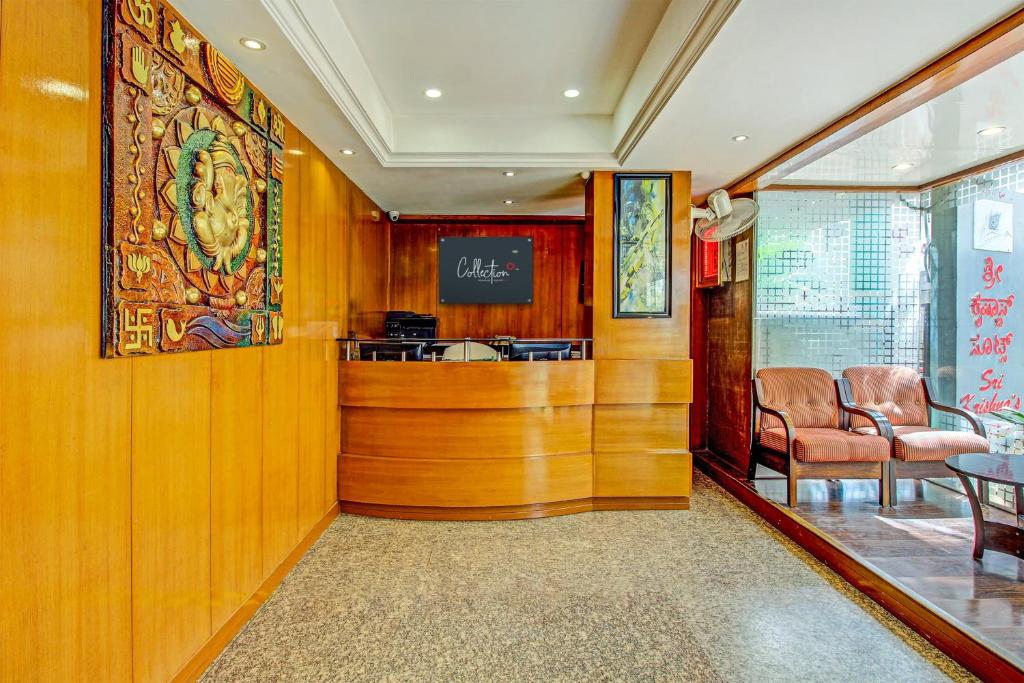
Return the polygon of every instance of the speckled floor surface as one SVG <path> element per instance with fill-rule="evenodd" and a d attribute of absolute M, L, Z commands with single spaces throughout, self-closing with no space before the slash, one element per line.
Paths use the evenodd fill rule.
<path fill-rule="evenodd" d="M 538 520 L 506 522 L 414 522 L 343 516 L 336 520 L 260 611 L 204 675 L 204 681 L 846 681 L 925 681 L 972 680 L 968 674 L 759 520 L 710 481 L 697 474 L 691 511 L 599 512 Z"/>

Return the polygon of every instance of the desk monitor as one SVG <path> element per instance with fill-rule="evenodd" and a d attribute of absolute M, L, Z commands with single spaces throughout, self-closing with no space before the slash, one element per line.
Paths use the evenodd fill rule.
<path fill-rule="evenodd" d="M 413 342 L 359 342 L 359 358 L 364 361 L 374 360 L 374 353 L 376 353 L 376 361 L 401 361 L 404 351 L 406 361 L 423 361 L 423 343 Z"/>
<path fill-rule="evenodd" d="M 529 361 L 531 352 L 534 360 L 569 360 L 571 356 L 571 342 L 547 342 L 545 343 L 513 343 L 509 345 L 509 360 L 518 361 Z"/>

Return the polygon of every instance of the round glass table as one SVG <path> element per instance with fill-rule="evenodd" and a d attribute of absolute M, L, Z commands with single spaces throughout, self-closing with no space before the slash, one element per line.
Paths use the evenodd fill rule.
<path fill-rule="evenodd" d="M 1020 515 L 1024 515 L 1024 456 L 998 453 L 974 453 L 948 457 L 944 463 L 955 473 L 961 482 L 971 506 L 975 529 L 973 555 L 975 559 L 981 559 L 986 549 L 1011 554 L 1024 559 L 1024 531 L 1019 526 Z M 989 482 L 1013 486 L 1015 495 L 1016 526 L 984 519 L 978 493 L 985 482 Z M 971 485 L 970 479 L 977 479 L 977 487 Z"/>

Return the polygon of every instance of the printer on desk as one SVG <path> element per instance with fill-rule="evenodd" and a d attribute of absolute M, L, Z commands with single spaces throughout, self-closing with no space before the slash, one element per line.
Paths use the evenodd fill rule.
<path fill-rule="evenodd" d="M 385 336 L 389 338 L 405 338 L 428 339 L 436 338 L 437 332 L 437 317 L 427 314 L 419 314 L 409 311 L 387 311 L 385 322 Z"/>

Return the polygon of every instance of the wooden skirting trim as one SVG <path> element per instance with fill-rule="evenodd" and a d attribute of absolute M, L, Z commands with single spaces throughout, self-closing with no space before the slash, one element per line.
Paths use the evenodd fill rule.
<path fill-rule="evenodd" d="M 686 510 L 690 508 L 690 500 L 688 496 L 675 496 L 671 497 L 604 497 L 592 499 L 593 510 L 598 511 L 633 510 L 658 510 L 679 509 Z"/>
<path fill-rule="evenodd" d="M 575 500 L 523 505 L 483 507 L 429 507 L 390 505 L 343 501 L 339 502 L 342 513 L 397 519 L 448 521 L 484 521 L 530 519 L 573 514 L 592 511 L 633 510 L 689 509 L 689 497 L 636 497 L 632 498 L 587 498 Z"/>
<path fill-rule="evenodd" d="M 309 532 L 257 589 L 171 680 L 175 683 L 191 682 L 197 680 L 208 667 L 240 631 L 278 586 L 330 524 L 340 513 L 339 504 L 335 503 L 324 516 Z"/>
<path fill-rule="evenodd" d="M 745 480 L 744 476 L 718 462 L 706 452 L 695 452 L 694 459 L 697 467 L 732 495 L 851 584 L 922 636 L 938 649 L 984 681 L 1024 681 L 1024 670 L 1012 661 L 1012 656 L 998 647 L 981 642 L 957 620 L 943 614 L 929 602 L 901 589 L 891 576 L 869 565 L 857 554 L 788 509 L 761 496 Z"/>

